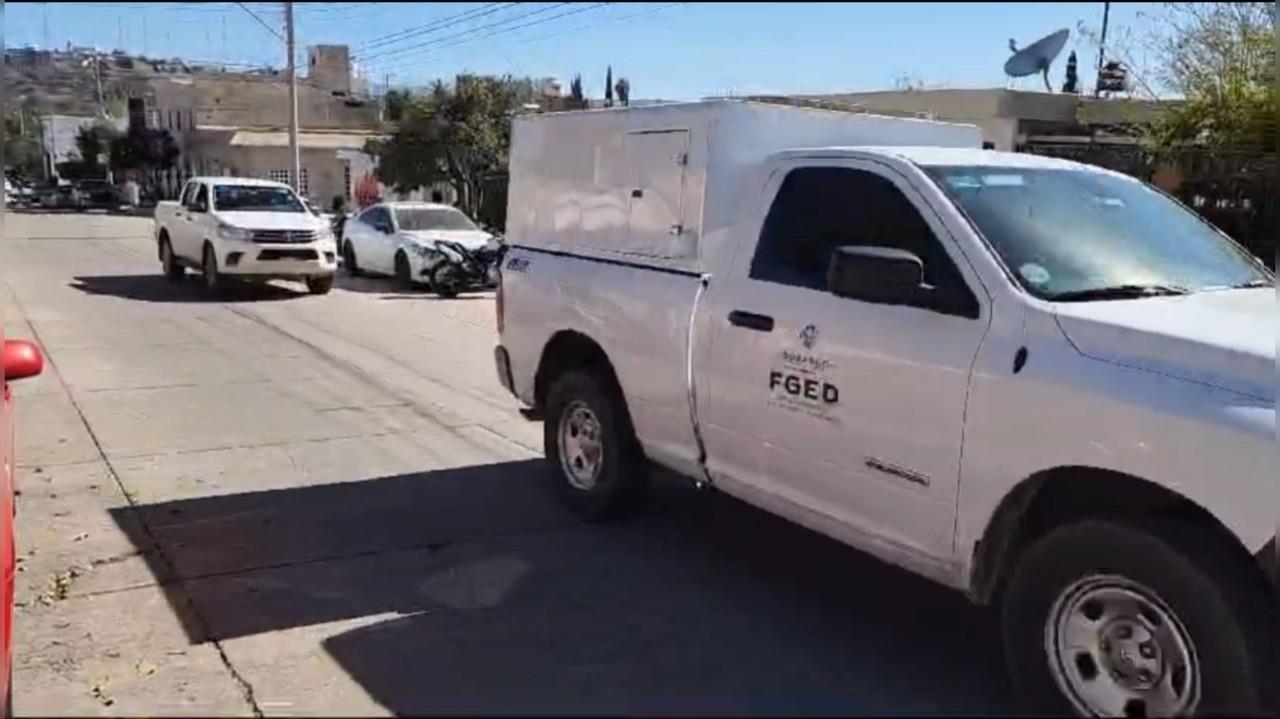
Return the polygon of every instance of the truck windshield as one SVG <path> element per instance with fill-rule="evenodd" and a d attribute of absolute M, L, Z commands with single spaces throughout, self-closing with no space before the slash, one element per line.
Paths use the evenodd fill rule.
<path fill-rule="evenodd" d="M 397 208 L 395 212 L 398 225 L 402 230 L 415 231 L 440 230 L 477 230 L 475 224 L 464 214 L 458 210 L 451 208 Z"/>
<path fill-rule="evenodd" d="M 252 211 L 297 213 L 306 211 L 301 203 L 290 190 L 278 187 L 246 185 L 221 184 L 214 187 L 214 208 L 221 211 Z"/>
<path fill-rule="evenodd" d="M 1243 249 L 1227 240 L 1194 213 L 1138 181 L 1091 171 L 1010 167 L 933 166 L 924 168 L 962 208 L 1027 292 L 1048 300 L 1122 299 L 1152 295 L 1271 285 L 1275 278 Z"/>

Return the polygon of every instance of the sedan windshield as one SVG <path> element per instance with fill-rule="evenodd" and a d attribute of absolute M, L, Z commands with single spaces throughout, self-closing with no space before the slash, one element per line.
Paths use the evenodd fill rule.
<path fill-rule="evenodd" d="M 247 185 L 221 184 L 214 187 L 215 209 L 222 211 L 253 211 L 297 213 L 306 211 L 294 193 L 287 189 L 279 187 Z"/>
<path fill-rule="evenodd" d="M 401 230 L 416 231 L 440 230 L 453 231 L 462 231 L 479 229 L 465 214 L 456 209 L 450 208 L 397 208 L 395 212 L 398 225 Z"/>
<path fill-rule="evenodd" d="M 1091 171 L 1010 167 L 933 166 L 924 168 L 961 207 L 1026 290 L 1043 299 L 1066 301 L 1122 299 L 1220 289 L 1273 285 L 1274 277 L 1243 249 L 1223 237 L 1191 211 L 1136 180 Z"/>

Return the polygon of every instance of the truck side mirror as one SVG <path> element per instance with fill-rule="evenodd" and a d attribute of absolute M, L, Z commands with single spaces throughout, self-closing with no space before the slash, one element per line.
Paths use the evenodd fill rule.
<path fill-rule="evenodd" d="M 838 247 L 832 254 L 827 275 L 828 290 L 837 296 L 867 301 L 894 304 L 915 304 L 925 297 L 931 288 L 924 284 L 923 260 L 911 252 L 894 248 L 859 246 Z"/>

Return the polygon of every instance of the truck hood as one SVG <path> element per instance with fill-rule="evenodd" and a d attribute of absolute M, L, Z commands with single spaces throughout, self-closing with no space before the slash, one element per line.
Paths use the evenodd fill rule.
<path fill-rule="evenodd" d="M 435 241 L 442 240 L 459 243 L 469 250 L 473 250 L 483 248 L 493 236 L 489 233 L 479 230 L 428 230 L 424 231 L 401 231 L 405 239 L 418 244 L 433 245 Z"/>
<path fill-rule="evenodd" d="M 1225 389 L 1275 402 L 1277 314 L 1275 288 L 1258 288 L 1199 292 L 1186 295 L 1138 299 L 1056 304 L 1054 312 L 1059 325 L 1072 344 L 1086 356 Z"/>
<path fill-rule="evenodd" d="M 303 213 L 259 211 L 229 211 L 216 213 L 220 221 L 237 228 L 255 230 L 278 230 L 315 231 L 329 226 L 322 219 Z"/>

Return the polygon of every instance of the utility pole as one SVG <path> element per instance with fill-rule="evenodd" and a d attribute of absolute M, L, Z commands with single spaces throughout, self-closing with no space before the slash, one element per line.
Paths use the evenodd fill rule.
<path fill-rule="evenodd" d="M 1095 97 L 1099 97 L 1101 93 L 1101 84 L 1102 72 L 1105 61 L 1105 46 L 1109 17 L 1109 10 L 1110 2 L 1104 2 L 1104 15 L 1102 23 L 1099 45 L 1099 56 L 1096 76 L 1095 77 Z"/>
<path fill-rule="evenodd" d="M 295 192 L 301 193 L 301 167 L 298 140 L 298 113 L 293 6 L 293 2 L 286 2 L 284 11 L 286 27 L 287 65 L 288 70 L 290 115 L 289 136 L 290 154 L 292 166 L 291 173 L 291 183 Z"/>

